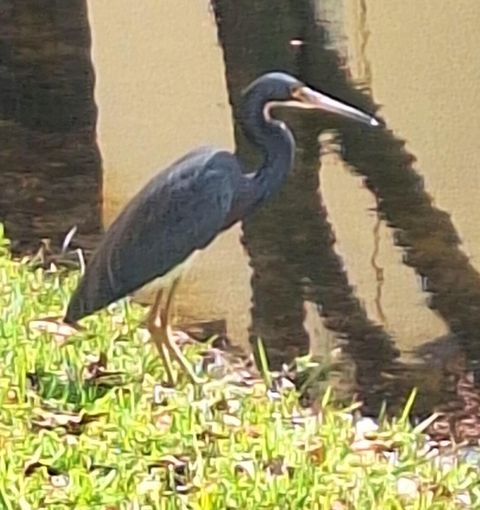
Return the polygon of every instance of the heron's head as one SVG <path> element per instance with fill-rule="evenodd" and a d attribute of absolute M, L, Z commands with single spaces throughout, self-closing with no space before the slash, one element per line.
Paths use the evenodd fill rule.
<path fill-rule="evenodd" d="M 264 103 L 266 110 L 265 110 L 267 117 L 271 107 L 276 106 L 286 106 L 307 109 L 314 109 L 331 113 L 341 116 L 373 126 L 379 126 L 380 124 L 374 117 L 365 113 L 358 109 L 315 90 L 309 87 L 294 77 L 286 73 L 280 72 L 272 72 L 263 75 L 250 84 L 244 92 L 245 96 L 255 96 L 261 99 Z"/>

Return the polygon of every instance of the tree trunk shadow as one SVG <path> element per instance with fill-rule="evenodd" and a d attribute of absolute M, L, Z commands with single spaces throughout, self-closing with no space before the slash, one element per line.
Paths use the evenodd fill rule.
<path fill-rule="evenodd" d="M 80 237 L 76 236 L 76 241 L 82 241 L 82 235 L 101 232 L 101 207 L 102 199 L 101 160 L 96 140 L 96 129 L 97 110 L 93 98 L 94 76 L 90 53 L 90 31 L 85 0 L 73 0 L 65 3 L 28 0 L 7 0 L 2 3 L 0 15 L 0 135 L 2 142 L 0 149 L 0 220 L 5 223 L 8 236 L 12 238 L 15 252 L 38 248 L 39 239 L 49 237 L 57 246 L 73 224 L 78 224 Z"/>

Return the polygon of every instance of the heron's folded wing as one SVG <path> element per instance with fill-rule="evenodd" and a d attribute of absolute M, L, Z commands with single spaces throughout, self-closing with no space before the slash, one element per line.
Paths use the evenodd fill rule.
<path fill-rule="evenodd" d="M 132 200 L 109 229 L 88 266 L 78 288 L 71 299 L 66 316 L 67 321 L 74 322 L 98 310 L 138 289 L 155 278 L 163 275 L 185 260 L 191 253 L 208 245 L 222 229 L 231 206 L 239 173 L 236 161 L 230 153 L 215 150 L 215 152 L 192 153 L 191 157 L 184 158 L 151 180 Z"/>

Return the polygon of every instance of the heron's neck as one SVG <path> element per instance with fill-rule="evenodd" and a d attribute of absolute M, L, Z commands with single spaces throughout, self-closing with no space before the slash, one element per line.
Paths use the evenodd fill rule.
<path fill-rule="evenodd" d="M 241 122 L 243 130 L 246 136 L 262 153 L 263 161 L 260 167 L 249 176 L 251 179 L 258 199 L 266 199 L 275 194 L 280 188 L 293 167 L 295 146 L 293 135 L 285 124 L 275 119 L 266 119 L 265 114 L 265 101 L 260 98 L 250 98 L 247 102 L 243 111 Z"/>

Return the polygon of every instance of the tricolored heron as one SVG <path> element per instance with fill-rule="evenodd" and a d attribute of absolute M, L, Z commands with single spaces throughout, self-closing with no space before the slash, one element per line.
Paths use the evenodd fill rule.
<path fill-rule="evenodd" d="M 136 292 L 150 282 L 159 278 L 160 287 L 149 315 L 148 324 L 149 332 L 163 359 L 169 382 L 173 384 L 170 354 L 174 357 L 193 383 L 198 381 L 193 370 L 171 336 L 170 319 L 173 296 L 184 264 L 193 253 L 206 247 L 220 233 L 251 214 L 279 190 L 293 167 L 295 146 L 293 136 L 284 123 L 271 117 L 271 107 L 283 105 L 327 111 L 373 126 L 380 125 L 374 117 L 312 89 L 286 73 L 272 72 L 259 77 L 244 90 L 240 122 L 245 135 L 263 154 L 263 162 L 257 170 L 249 171 L 237 156 L 224 150 L 212 147 L 203 147 L 194 150 L 159 173 L 131 200 L 105 234 L 70 301 L 64 321 L 71 324 L 119 299 Z"/>

